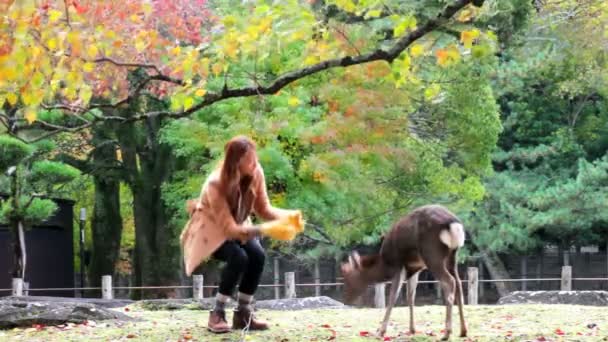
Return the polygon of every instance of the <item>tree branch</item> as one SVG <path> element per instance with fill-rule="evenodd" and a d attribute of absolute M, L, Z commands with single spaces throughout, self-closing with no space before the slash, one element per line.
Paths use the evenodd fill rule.
<path fill-rule="evenodd" d="M 274 94 L 286 86 L 297 80 L 332 68 L 345 67 L 383 60 L 391 63 L 409 46 L 418 39 L 442 25 L 457 12 L 473 1 L 471 0 L 459 0 L 454 3 L 446 7 L 443 12 L 434 19 L 430 20 L 407 35 L 397 40 L 393 47 L 387 50 L 379 48 L 366 54 L 355 56 L 348 56 L 328 60 L 300 69 L 285 73 L 277 78 L 267 86 L 257 85 L 259 86 L 230 89 L 226 87 L 219 93 L 207 93 L 202 102 L 185 111 L 179 112 L 160 111 L 154 112 L 150 112 L 133 116 L 126 121 L 137 121 L 150 117 L 163 116 L 173 118 L 180 118 L 188 116 L 207 106 L 220 101 L 232 98 Z"/>
<path fill-rule="evenodd" d="M 180 112 L 166 111 L 155 111 L 137 114 L 128 117 L 114 116 L 103 116 L 95 115 L 91 122 L 79 126 L 65 127 L 42 123 L 40 124 L 48 129 L 55 129 L 35 140 L 40 140 L 61 132 L 73 132 L 87 128 L 100 121 L 116 121 L 124 123 L 134 122 L 156 117 L 179 118 L 187 117 L 200 110 L 217 102 L 233 98 L 267 95 L 275 94 L 283 88 L 300 79 L 329 69 L 363 64 L 376 61 L 384 61 L 391 63 L 409 46 L 414 42 L 442 25 L 461 9 L 474 1 L 472 0 L 458 0 L 447 7 L 434 19 L 428 21 L 413 31 L 397 40 L 392 47 L 386 50 L 379 48 L 369 53 L 326 60 L 310 66 L 284 73 L 276 78 L 270 83 L 266 85 L 256 83 L 254 86 L 230 89 L 226 84 L 220 92 L 209 92 L 203 97 L 203 101 L 186 110 Z M 157 74 L 149 76 L 136 86 L 131 94 L 124 99 L 112 104 L 93 104 L 86 108 L 70 106 L 65 104 L 54 106 L 45 106 L 45 108 L 54 108 L 75 111 L 87 112 L 95 108 L 114 108 L 127 103 L 137 97 L 149 81 L 156 80 L 183 85 L 183 81 L 171 78 L 162 74 L 157 66 L 151 64 L 129 63 L 119 62 L 107 57 L 103 57 L 93 61 L 99 62 L 107 62 L 118 66 L 131 67 L 137 67 L 154 70 Z"/>

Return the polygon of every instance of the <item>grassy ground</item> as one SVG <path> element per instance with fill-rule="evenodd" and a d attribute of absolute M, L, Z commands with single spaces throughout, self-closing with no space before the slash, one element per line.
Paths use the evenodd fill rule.
<path fill-rule="evenodd" d="M 374 309 L 321 310 L 281 312 L 277 311 L 260 311 L 257 315 L 271 322 L 272 327 L 269 331 L 252 333 L 243 338 L 239 332 L 221 335 L 213 335 L 206 331 L 207 312 L 190 310 L 172 311 L 147 311 L 134 306 L 122 309 L 131 316 L 146 319 L 140 322 L 120 323 L 92 322 L 86 325 L 72 325 L 57 327 L 38 327 L 0 331 L 0 341 L 192 341 L 238 341 L 281 342 L 304 341 L 378 341 L 371 335 L 376 331 L 384 310 Z M 514 305 L 510 306 L 487 306 L 465 307 L 465 313 L 469 326 L 469 339 L 458 339 L 458 320 L 455 314 L 453 341 L 608 341 L 608 313 L 607 308 L 559 305 Z M 408 316 L 406 308 L 400 307 L 393 310 L 392 320 L 387 333 L 386 341 L 436 341 L 441 335 L 444 306 L 422 306 L 415 309 L 418 333 L 414 336 L 406 336 Z"/>

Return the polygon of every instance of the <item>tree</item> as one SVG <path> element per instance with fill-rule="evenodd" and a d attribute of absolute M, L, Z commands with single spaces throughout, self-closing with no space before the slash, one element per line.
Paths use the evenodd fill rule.
<path fill-rule="evenodd" d="M 550 242 L 566 249 L 574 245 L 603 242 L 598 236 L 606 222 L 603 202 L 605 189 L 605 155 L 608 145 L 603 131 L 608 119 L 606 108 L 605 46 L 597 43 L 605 40 L 599 24 L 608 18 L 605 3 L 597 1 L 546 1 L 528 29 L 517 39 L 520 43 L 504 51 L 494 88 L 497 94 L 505 129 L 498 142 L 499 149 L 493 156 L 495 174 L 485 179 L 487 194 L 485 199 L 477 205 L 470 218 L 477 255 L 481 255 L 493 276 L 500 278 L 509 277 L 497 253 L 514 252 L 525 254 L 536 251 Z"/>
<path fill-rule="evenodd" d="M 484 28 L 470 27 L 477 17 L 493 18 L 490 8 L 477 9 L 468 1 L 456 1 L 450 4 L 434 1 L 403 7 L 401 1 L 389 4 L 390 16 L 383 13 L 378 4 L 333 3 L 342 14 L 364 18 L 345 27 L 340 20 L 323 17 L 311 6 L 294 2 L 272 6 L 254 3 L 232 3 L 225 7 L 216 6 L 223 19 L 198 22 L 203 40 L 171 39 L 166 30 L 172 23 L 158 23 L 166 17 L 185 19 L 176 13 L 195 13 L 164 6 L 168 3 L 163 1 L 123 3 L 73 2 L 67 6 L 60 2 L 38 8 L 27 2 L 9 2 L 9 19 L 3 28 L 8 32 L 0 72 L 9 76 L 0 87 L 5 105 L 0 121 L 23 139 L 31 140 L 62 132 L 73 132 L 97 126 L 109 130 L 123 159 L 111 161 L 126 169 L 122 176 L 132 187 L 135 205 L 139 207 L 136 250 L 144 252 L 144 243 L 151 243 L 152 251 L 167 251 L 165 235 L 155 233 L 166 231 L 166 214 L 160 214 L 158 224 L 149 225 L 146 209 L 151 202 L 162 206 L 160 191 L 171 172 L 173 154 L 155 140 L 161 128 L 171 119 L 189 116 L 211 105 L 227 99 L 273 94 L 282 89 L 291 93 L 296 81 L 325 70 L 374 62 L 391 70 L 383 81 L 400 87 L 413 85 L 431 101 L 442 101 L 441 85 L 419 82 L 424 70 L 414 77 L 410 70 L 413 57 L 447 70 L 463 61 L 474 61 L 492 56 L 496 36 Z M 473 127 L 452 122 L 445 128 L 440 124 L 459 108 L 468 108 L 464 123 L 475 117 L 471 106 L 482 104 L 485 113 L 491 113 L 491 95 L 484 84 L 476 84 L 481 100 L 450 97 L 446 111 L 424 115 L 438 115 L 434 127 L 427 127 L 431 133 L 467 128 L 466 150 L 476 152 L 459 154 L 453 150 L 459 142 L 456 136 L 450 143 L 451 149 L 439 144 L 423 153 L 435 153 L 439 156 L 427 166 L 442 169 L 444 153 L 467 169 L 443 170 L 440 176 L 423 180 L 434 186 L 435 194 L 444 184 L 458 182 L 450 191 L 466 191 L 466 184 L 474 185 L 470 197 L 480 192 L 479 182 L 470 177 L 465 183 L 458 183 L 488 164 L 486 151 L 498 129 L 490 115 L 488 129 L 476 132 Z M 28 65 L 39 66 L 44 79 L 57 88 L 31 85 L 10 71 L 17 70 L 28 76 Z M 456 72 L 484 74 L 489 70 L 457 68 Z M 365 154 L 353 159 L 353 164 L 367 163 Z M 40 24 L 33 30 L 26 30 L 20 23 Z M 73 115 L 57 117 L 49 114 L 60 110 Z M 249 14 L 237 20 L 230 11 Z M 133 36 L 132 30 L 141 30 L 147 34 Z M 76 70 L 86 70 L 86 77 L 80 77 Z M 40 48 L 32 50 L 38 54 L 28 54 L 28 47 Z M 340 176 L 348 175 L 348 168 L 343 168 Z M 416 147 L 415 140 L 409 141 L 411 149 Z M 323 174 L 317 172 L 317 180 L 323 180 Z M 465 87 L 458 89 L 461 95 L 466 93 Z M 34 73 L 31 78 L 39 81 L 40 77 Z M 307 177 L 315 174 L 309 167 Z M 139 260 L 147 259 L 137 252 Z M 38 107 L 49 111 L 36 112 Z M 33 129 L 36 134 L 24 135 Z M 474 137 L 482 139 L 476 145 Z M 301 100 L 289 98 L 292 103 Z"/>
<path fill-rule="evenodd" d="M 18 140 L 7 136 L 0 136 L 0 182 L 0 191 L 8 193 L 9 197 L 3 200 L 0 212 L 0 221 L 8 224 L 11 233 L 14 256 L 14 267 L 12 273 L 14 278 L 25 278 L 27 259 L 25 240 L 25 229 L 41 222 L 49 218 L 57 208 L 56 204 L 48 197 L 59 194 L 62 186 L 71 181 L 78 176 L 78 171 L 64 164 L 44 160 L 46 155 L 51 153 L 53 146 L 47 142 L 42 142 L 34 146 L 29 146 Z"/>

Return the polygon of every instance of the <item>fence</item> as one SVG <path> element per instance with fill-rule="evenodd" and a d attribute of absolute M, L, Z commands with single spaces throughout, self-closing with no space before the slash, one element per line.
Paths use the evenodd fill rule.
<path fill-rule="evenodd" d="M 5 292 L 11 291 L 13 296 L 28 296 L 30 292 L 42 291 L 101 290 L 102 299 L 114 299 L 114 290 L 122 290 L 179 289 L 192 289 L 193 300 L 203 300 L 203 288 L 209 288 L 214 289 L 218 286 L 205 286 L 203 274 L 192 275 L 192 286 L 119 286 L 113 287 L 112 277 L 108 275 L 102 276 L 102 287 L 56 288 L 29 288 L 29 284 L 18 278 L 13 278 L 12 289 L 0 289 Z M 479 296 L 479 283 L 550 281 L 560 281 L 560 291 L 571 291 L 573 281 L 608 281 L 608 278 L 572 278 L 572 266 L 562 266 L 561 278 L 531 278 L 479 280 L 478 275 L 478 267 L 467 267 L 467 278 L 461 281 L 467 287 L 467 305 L 477 305 Z M 261 284 L 260 287 L 268 287 L 275 288 L 275 299 L 280 299 L 280 288 L 284 288 L 284 298 L 297 298 L 297 287 L 315 287 L 315 294 L 318 295 L 322 286 L 334 286 L 339 287 L 345 285 L 341 282 L 327 283 L 322 283 L 317 280 L 313 283 L 304 283 L 296 284 L 295 279 L 295 272 L 285 272 L 285 284 L 280 284 L 276 276 L 273 284 Z M 385 294 L 386 283 L 374 284 L 374 306 L 380 308 L 386 307 Z M 439 282 L 435 281 L 419 281 L 418 284 L 435 284 Z M 404 282 L 405 288 L 408 282 Z"/>

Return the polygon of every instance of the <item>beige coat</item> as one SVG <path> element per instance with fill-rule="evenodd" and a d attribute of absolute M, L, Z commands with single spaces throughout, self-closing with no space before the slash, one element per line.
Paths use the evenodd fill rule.
<path fill-rule="evenodd" d="M 199 200 L 189 200 L 186 205 L 190 218 L 183 230 L 180 239 L 183 252 L 186 273 L 189 277 L 196 267 L 205 260 L 227 240 L 232 239 L 246 241 L 247 237 L 245 226 L 250 225 L 250 215 L 253 211 L 258 218 L 265 220 L 276 220 L 292 211 L 276 208 L 271 205 L 267 193 L 263 168 L 258 164 L 249 187 L 234 194 L 225 194 L 221 192 L 219 180 L 219 169 L 212 173 L 207 179 L 202 188 Z M 200 209 L 197 210 L 197 203 L 201 203 Z"/>

